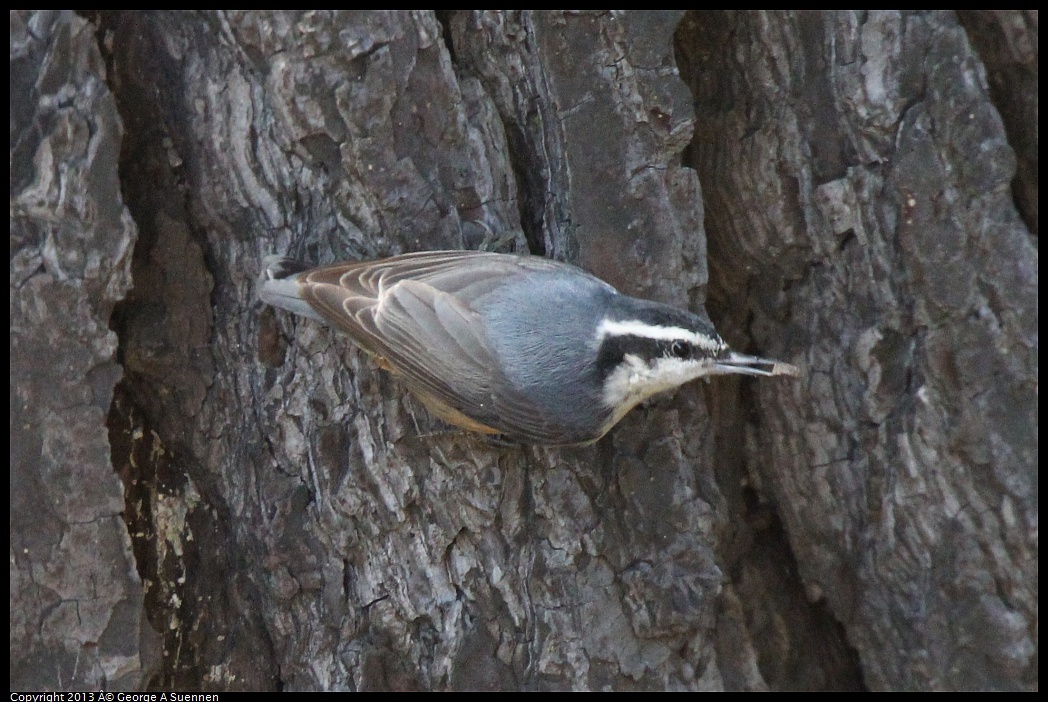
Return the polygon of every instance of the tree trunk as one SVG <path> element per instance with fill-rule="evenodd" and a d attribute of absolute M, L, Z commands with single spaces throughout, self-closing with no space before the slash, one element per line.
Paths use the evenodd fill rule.
<path fill-rule="evenodd" d="M 385 12 L 15 13 L 11 15 L 12 689 L 1037 689 L 1037 13 L 431 12 Z M 485 246 L 574 262 L 626 292 L 708 313 L 732 347 L 800 365 L 802 379 L 720 379 L 690 385 L 636 409 L 593 448 L 498 446 L 449 429 L 334 329 L 261 306 L 254 293 L 262 257 L 275 252 L 322 264 L 415 251 Z"/>

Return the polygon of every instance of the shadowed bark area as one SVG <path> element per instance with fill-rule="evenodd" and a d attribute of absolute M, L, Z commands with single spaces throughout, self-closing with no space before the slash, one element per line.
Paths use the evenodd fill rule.
<path fill-rule="evenodd" d="M 12 15 L 12 688 L 49 688 L 56 668 L 66 689 L 492 689 L 1036 689 L 1036 427 L 1036 140 L 1011 113 L 1014 86 L 1036 84 L 1035 68 L 1011 80 L 1009 60 L 995 60 L 991 92 L 984 67 L 992 51 L 966 33 L 1009 26 L 1036 51 L 1036 17 L 945 13 L 397 12 L 148 12 Z M 714 379 L 640 406 L 596 446 L 579 450 L 496 446 L 448 429 L 342 336 L 319 324 L 261 307 L 253 290 L 263 256 L 278 252 L 319 264 L 420 250 L 484 247 L 570 260 L 629 293 L 708 313 L 733 347 L 801 365 L 802 379 Z"/>

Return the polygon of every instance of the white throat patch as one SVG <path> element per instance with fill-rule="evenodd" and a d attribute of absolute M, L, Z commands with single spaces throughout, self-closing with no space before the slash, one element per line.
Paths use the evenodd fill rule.
<path fill-rule="evenodd" d="M 614 410 L 614 421 L 616 422 L 638 403 L 657 393 L 672 389 L 697 378 L 711 374 L 712 361 L 704 359 L 690 359 L 684 360 L 672 357 L 662 357 L 654 359 L 651 363 L 634 354 L 627 354 L 620 365 L 606 378 L 602 400 L 607 408 Z"/>

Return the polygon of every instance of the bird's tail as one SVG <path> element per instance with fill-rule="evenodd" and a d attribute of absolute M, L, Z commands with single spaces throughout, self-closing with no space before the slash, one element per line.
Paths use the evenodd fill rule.
<path fill-rule="evenodd" d="M 301 288 L 296 275 L 309 269 L 309 266 L 295 260 L 277 255 L 271 255 L 264 259 L 258 283 L 258 297 L 267 304 L 287 310 L 296 314 L 323 321 L 323 318 L 318 315 L 301 296 Z"/>

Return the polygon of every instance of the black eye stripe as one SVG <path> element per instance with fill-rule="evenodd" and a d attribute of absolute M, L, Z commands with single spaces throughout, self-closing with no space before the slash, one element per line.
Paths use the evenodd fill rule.
<path fill-rule="evenodd" d="M 603 337 L 599 348 L 595 370 L 599 378 L 605 378 L 622 364 L 627 356 L 635 356 L 647 363 L 653 363 L 658 359 L 674 358 L 686 361 L 698 359 L 715 357 L 716 353 L 685 339 L 659 339 L 637 334 L 617 334 Z"/>

